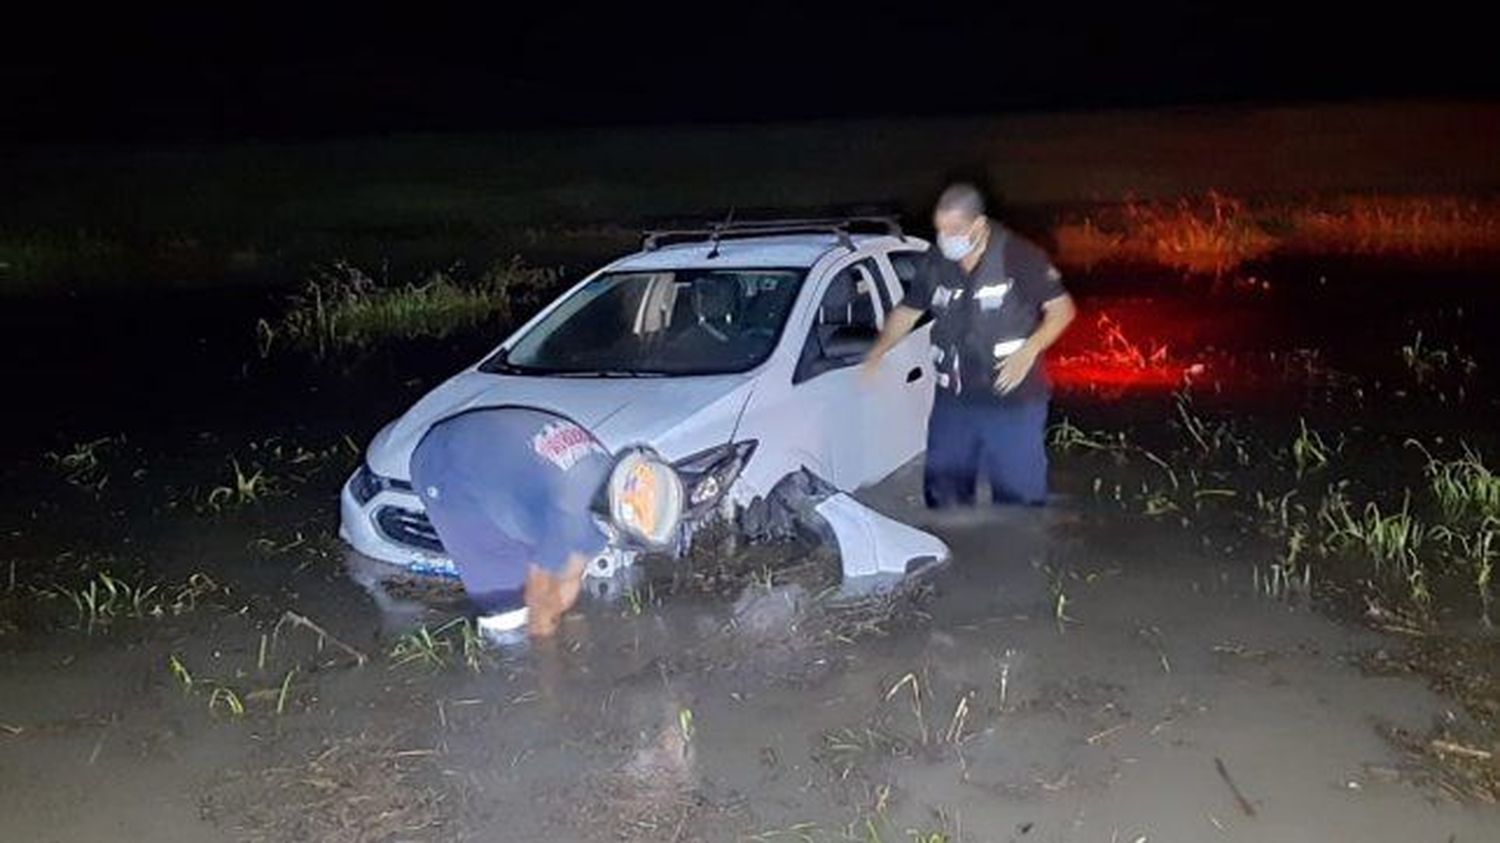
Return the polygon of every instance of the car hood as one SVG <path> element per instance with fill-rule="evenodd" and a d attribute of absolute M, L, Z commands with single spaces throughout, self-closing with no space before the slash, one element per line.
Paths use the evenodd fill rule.
<path fill-rule="evenodd" d="M 371 470 L 383 476 L 408 479 L 410 455 L 430 427 L 441 420 L 471 409 L 510 406 L 533 408 L 564 416 L 588 429 L 611 451 L 637 444 L 649 445 L 671 460 L 729 441 L 753 385 L 754 375 L 630 378 L 576 378 L 507 376 L 468 370 L 438 386 L 375 436 L 366 453 Z"/>

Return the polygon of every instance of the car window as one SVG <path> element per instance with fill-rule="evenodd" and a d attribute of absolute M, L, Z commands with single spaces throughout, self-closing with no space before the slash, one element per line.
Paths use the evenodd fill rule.
<path fill-rule="evenodd" d="M 720 269 L 715 268 L 606 273 L 573 292 L 503 352 L 480 366 L 485 371 L 530 374 L 579 375 L 680 375 L 742 372 L 762 363 L 773 350 L 805 276 L 805 269 Z"/>
<path fill-rule="evenodd" d="M 909 285 L 916 277 L 919 271 L 920 263 L 923 257 L 923 253 L 914 251 L 893 251 L 888 254 L 888 258 L 896 275 L 900 289 L 904 293 Z"/>
<path fill-rule="evenodd" d="M 830 370 L 858 364 L 879 336 L 883 316 L 878 304 L 878 276 L 874 274 L 874 264 L 867 260 L 852 264 L 839 271 L 830 281 L 819 303 L 794 376 L 794 384 Z"/>
<path fill-rule="evenodd" d="M 852 265 L 848 271 L 854 272 L 858 283 L 875 292 L 880 303 L 880 311 L 882 315 L 881 323 L 883 326 L 883 316 L 891 311 L 893 305 L 889 288 L 882 277 L 880 270 L 873 258 L 866 258 Z"/>
<path fill-rule="evenodd" d="M 887 256 L 895 273 L 901 295 L 904 297 L 909 286 L 917 277 L 921 270 L 925 256 L 925 252 L 908 250 L 890 251 Z M 914 326 L 919 328 L 926 325 L 932 321 L 932 312 L 925 309 Z"/>

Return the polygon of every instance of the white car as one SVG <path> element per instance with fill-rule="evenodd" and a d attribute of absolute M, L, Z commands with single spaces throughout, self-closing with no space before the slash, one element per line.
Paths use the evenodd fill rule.
<path fill-rule="evenodd" d="M 723 224 L 700 230 L 649 232 L 640 251 L 616 260 L 575 285 L 487 355 L 434 389 L 372 439 L 365 462 L 342 488 L 340 536 L 360 554 L 419 575 L 456 575 L 409 482 L 408 460 L 419 441 L 434 423 L 475 408 L 514 406 L 545 410 L 579 423 L 613 452 L 644 445 L 675 466 L 684 484 L 687 525 L 766 497 L 780 481 L 805 469 L 836 490 L 851 491 L 879 481 L 923 451 L 934 380 L 926 325 L 913 332 L 885 357 L 875 377 L 863 383 L 859 365 L 903 291 L 903 281 L 928 243 L 902 234 L 895 222 L 878 217 Z M 590 573 L 608 575 L 633 559 L 633 551 L 614 544 L 590 565 Z M 866 541 L 880 531 L 861 525 Z"/>

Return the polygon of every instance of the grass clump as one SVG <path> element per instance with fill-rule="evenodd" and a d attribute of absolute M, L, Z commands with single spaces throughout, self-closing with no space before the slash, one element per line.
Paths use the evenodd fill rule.
<path fill-rule="evenodd" d="M 491 266 L 477 281 L 460 281 L 458 267 L 429 273 L 421 282 L 383 286 L 357 267 L 341 260 L 317 271 L 300 292 L 291 298 L 287 311 L 274 321 L 259 320 L 256 330 L 261 356 L 268 356 L 276 345 L 283 344 L 321 356 L 341 350 L 364 348 L 383 340 L 440 337 L 493 320 L 509 322 L 518 306 L 527 305 L 555 287 L 561 273 L 554 269 L 527 267 L 517 258 Z"/>
<path fill-rule="evenodd" d="M 444 670 L 461 663 L 476 673 L 482 671 L 488 660 L 487 647 L 475 624 L 468 617 L 457 617 L 433 629 L 423 625 L 400 636 L 393 646 L 389 654 L 393 668 L 414 664 L 433 670 Z"/>
<path fill-rule="evenodd" d="M 1310 471 L 1324 467 L 1328 464 L 1330 455 L 1335 449 L 1331 448 L 1317 431 L 1309 428 L 1304 419 L 1299 419 L 1299 432 L 1294 438 L 1289 449 L 1296 471 L 1296 476 L 1299 480 Z"/>
<path fill-rule="evenodd" d="M 1047 443 L 1050 448 L 1060 453 L 1066 454 L 1078 451 L 1094 451 L 1116 453 L 1128 451 L 1131 447 L 1124 432 L 1086 431 L 1074 425 L 1069 419 L 1065 418 L 1047 430 Z"/>
<path fill-rule="evenodd" d="M 1457 348 L 1441 348 L 1428 344 L 1424 344 L 1423 335 L 1419 330 L 1412 343 L 1401 345 L 1400 353 L 1404 365 L 1418 383 L 1424 383 L 1441 374 L 1454 373 L 1465 377 L 1473 375 L 1478 368 L 1477 361 Z"/>
<path fill-rule="evenodd" d="M 248 472 L 242 467 L 237 459 L 231 459 L 233 478 L 229 484 L 217 486 L 210 490 L 205 501 L 207 508 L 216 511 L 228 508 L 250 505 L 256 503 L 269 494 L 273 486 L 273 479 L 265 473 L 264 469 L 257 467 Z"/>
<path fill-rule="evenodd" d="M 140 582 L 134 583 L 100 570 L 77 587 L 57 585 L 36 592 L 43 597 L 65 599 L 76 609 L 78 626 L 90 631 L 124 619 L 157 619 L 181 615 L 194 610 L 205 597 L 225 590 L 205 574 L 194 574 L 179 586 L 146 585 Z"/>
<path fill-rule="evenodd" d="M 1364 509 L 1356 514 L 1346 497 L 1336 494 L 1325 506 L 1322 516 L 1329 531 L 1329 540 L 1336 547 L 1361 549 L 1371 558 L 1378 572 L 1389 566 L 1399 572 L 1406 573 L 1419 565 L 1418 552 L 1429 529 L 1411 514 L 1409 495 L 1403 499 L 1402 507 L 1394 512 L 1385 512 L 1374 502 L 1367 503 Z"/>
<path fill-rule="evenodd" d="M 1343 254 L 1390 257 L 1456 257 L 1500 253 L 1500 204 L 1445 197 L 1371 195 L 1322 200 L 1250 204 L 1212 191 L 1201 197 L 1168 202 L 1132 202 L 1100 208 L 1080 220 L 1061 222 L 1053 232 L 1060 260 L 1066 265 L 1088 267 L 1111 261 L 1162 267 L 1193 273 L 1218 275 L 1270 254 Z"/>
<path fill-rule="evenodd" d="M 1451 522 L 1468 517 L 1483 519 L 1500 519 L 1500 478 L 1484 462 L 1481 455 L 1465 444 L 1462 457 L 1446 460 L 1435 458 L 1413 439 L 1407 443 L 1420 448 L 1427 457 L 1425 471 L 1434 497 L 1437 501 L 1445 519 Z"/>
<path fill-rule="evenodd" d="M 1460 564 L 1468 567 L 1481 607 L 1481 619 L 1487 627 L 1492 625 L 1493 577 L 1496 562 L 1500 555 L 1500 518 L 1489 517 L 1468 530 L 1441 525 L 1434 530 L 1434 537 L 1446 543 L 1450 553 Z"/>
<path fill-rule="evenodd" d="M 104 463 L 107 453 L 124 442 L 124 436 L 113 436 L 75 443 L 66 451 L 50 451 L 45 454 L 46 460 L 62 477 L 69 484 L 96 494 L 101 493 L 110 478 Z"/>
<path fill-rule="evenodd" d="M 1290 216 L 1294 246 L 1304 251 L 1371 255 L 1440 256 L 1500 250 L 1500 206 L 1450 197 L 1396 196 L 1365 196 L 1340 199 L 1323 208 L 1306 207 L 1294 210 Z"/>
<path fill-rule="evenodd" d="M 1131 202 L 1076 223 L 1064 223 L 1054 230 L 1060 258 L 1065 264 L 1087 266 L 1112 261 L 1157 265 L 1188 272 L 1220 274 L 1272 250 L 1275 242 L 1248 213 L 1243 202 L 1211 191 L 1202 198 L 1182 199 L 1172 203 Z"/>

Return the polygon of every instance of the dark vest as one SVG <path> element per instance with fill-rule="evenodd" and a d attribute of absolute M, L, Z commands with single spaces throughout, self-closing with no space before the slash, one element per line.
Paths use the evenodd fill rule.
<path fill-rule="evenodd" d="M 1039 358 L 1021 384 L 1003 397 L 994 388 L 997 364 L 1017 348 L 1035 331 L 1042 318 L 1041 302 L 1032 300 L 1039 285 L 1025 282 L 1035 273 L 1050 272 L 1050 263 L 1039 247 L 996 224 L 983 255 L 971 274 L 932 249 L 935 277 L 929 310 L 935 318 L 931 337 L 940 399 L 955 399 L 969 403 L 1010 404 L 1047 399 L 1050 391 L 1043 361 Z"/>

